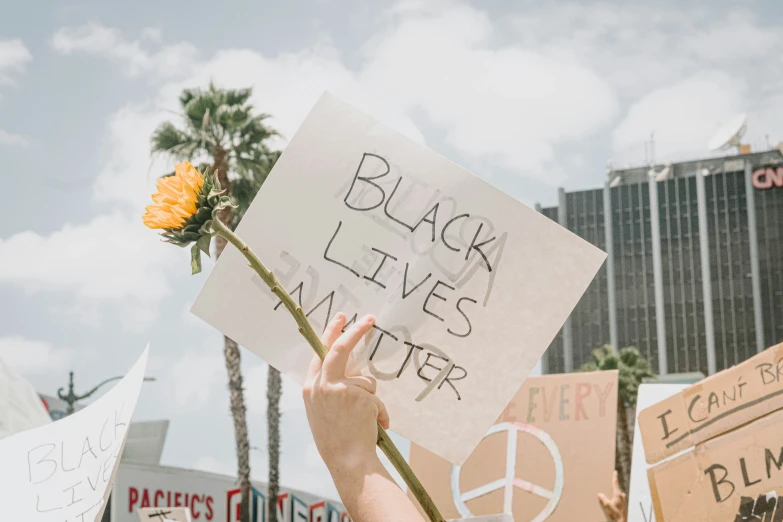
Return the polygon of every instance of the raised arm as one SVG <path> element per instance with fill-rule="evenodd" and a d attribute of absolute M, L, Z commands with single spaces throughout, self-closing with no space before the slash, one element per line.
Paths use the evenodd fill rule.
<path fill-rule="evenodd" d="M 329 351 L 323 363 L 317 356 L 311 362 L 303 392 L 307 416 L 316 445 L 333 478 L 343 503 L 355 522 L 423 522 L 423 518 L 405 494 L 397 485 L 383 466 L 376 452 L 377 422 L 388 428 L 389 418 L 385 406 L 375 394 L 377 381 L 369 376 L 346 377 L 346 369 L 350 354 L 361 338 L 372 329 L 375 320 L 370 316 L 364 317 L 342 333 L 347 318 L 340 312 L 328 326 L 322 339 Z"/>

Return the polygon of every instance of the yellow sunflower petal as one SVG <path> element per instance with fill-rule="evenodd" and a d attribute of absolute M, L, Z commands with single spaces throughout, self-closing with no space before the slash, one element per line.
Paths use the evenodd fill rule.
<path fill-rule="evenodd" d="M 158 179 L 156 184 L 158 192 L 152 195 L 153 205 L 148 206 L 143 217 L 143 222 L 148 228 L 171 229 L 177 229 L 182 228 L 189 218 L 198 211 L 198 198 L 204 183 L 203 175 L 191 164 L 186 161 L 175 166 L 175 175 Z"/>

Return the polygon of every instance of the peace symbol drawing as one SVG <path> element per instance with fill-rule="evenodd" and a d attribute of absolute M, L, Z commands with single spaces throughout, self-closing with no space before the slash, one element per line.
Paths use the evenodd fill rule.
<path fill-rule="evenodd" d="M 466 492 L 462 492 L 460 486 L 460 478 L 461 466 L 452 466 L 451 477 L 451 491 L 455 505 L 461 516 L 466 517 L 474 516 L 468 507 L 467 502 L 499 490 L 503 490 L 504 494 L 503 512 L 508 513 L 513 513 L 514 488 L 520 489 L 543 498 L 547 500 L 546 506 L 529 522 L 543 522 L 554 512 L 562 496 L 564 483 L 564 466 L 559 449 L 553 439 L 544 431 L 536 426 L 515 422 L 505 422 L 494 425 L 487 433 L 484 438 L 503 432 L 507 432 L 507 437 L 505 461 L 505 474 L 503 478 L 490 482 Z M 537 438 L 550 453 L 555 469 L 555 478 L 553 490 L 548 489 L 517 477 L 517 442 L 520 433 Z"/>

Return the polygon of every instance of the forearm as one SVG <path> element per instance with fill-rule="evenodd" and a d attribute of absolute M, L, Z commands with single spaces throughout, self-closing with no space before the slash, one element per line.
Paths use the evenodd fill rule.
<path fill-rule="evenodd" d="M 376 455 L 354 463 L 335 464 L 329 468 L 334 479 L 336 487 L 349 514 L 355 522 L 423 522 L 424 520 L 412 502 L 393 480 Z"/>

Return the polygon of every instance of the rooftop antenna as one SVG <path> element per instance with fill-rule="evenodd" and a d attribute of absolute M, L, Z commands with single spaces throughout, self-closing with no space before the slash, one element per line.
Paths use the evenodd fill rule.
<path fill-rule="evenodd" d="M 718 129 L 708 144 L 709 151 L 725 151 L 736 147 L 738 155 L 740 153 L 741 139 L 747 130 L 747 119 L 744 113 L 736 116 L 727 123 Z"/>
<path fill-rule="evenodd" d="M 655 165 L 655 139 L 654 137 L 655 131 L 651 131 L 650 136 L 650 160 L 649 165 Z"/>

